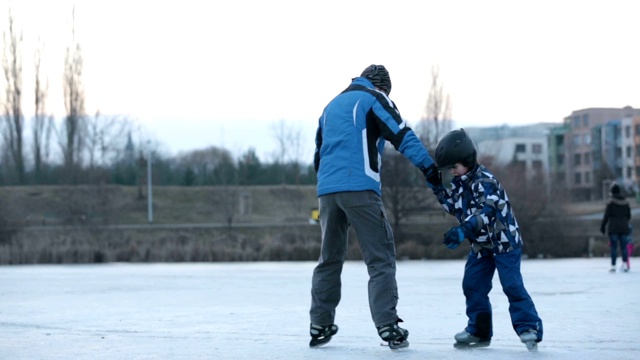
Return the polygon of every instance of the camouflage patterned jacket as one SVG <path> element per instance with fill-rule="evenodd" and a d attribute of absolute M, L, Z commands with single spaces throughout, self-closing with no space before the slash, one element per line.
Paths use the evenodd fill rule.
<path fill-rule="evenodd" d="M 481 257 L 485 251 L 479 251 L 484 249 L 495 254 L 503 253 L 522 247 L 523 243 L 519 227 L 506 192 L 500 183 L 487 168 L 479 164 L 475 168 L 465 175 L 452 178 L 450 191 L 443 186 L 433 190 L 439 202 L 447 213 L 455 216 L 461 225 L 471 225 L 470 228 L 475 229 L 475 238 L 471 239 L 472 250 Z"/>

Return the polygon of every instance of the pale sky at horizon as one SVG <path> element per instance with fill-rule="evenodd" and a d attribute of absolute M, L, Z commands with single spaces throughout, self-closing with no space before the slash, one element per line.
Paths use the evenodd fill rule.
<path fill-rule="evenodd" d="M 410 125 L 420 120 L 427 99 L 432 65 L 438 65 L 445 92 L 450 95 L 455 126 L 521 125 L 538 122 L 559 122 L 574 110 L 591 107 L 640 107 L 640 71 L 638 49 L 640 2 L 631 0 L 591 1 L 378 1 L 306 1 L 280 0 L 148 2 L 142 1 L 0 0 L 2 32 L 6 32 L 7 8 L 12 8 L 17 28 L 23 31 L 24 108 L 26 117 L 32 116 L 33 55 L 38 36 L 45 42 L 45 74 L 49 79 L 48 109 L 57 117 L 64 114 L 61 82 L 65 48 L 70 44 L 71 7 L 76 4 L 76 35 L 84 56 L 84 82 L 87 99 L 86 113 L 123 114 L 135 120 L 173 153 L 216 145 L 241 153 L 253 146 L 261 158 L 266 159 L 276 145 L 270 129 L 279 120 L 300 127 L 305 146 L 312 153 L 315 128 L 323 107 L 370 63 L 383 64 L 389 69 L 393 84 L 391 96 Z"/>

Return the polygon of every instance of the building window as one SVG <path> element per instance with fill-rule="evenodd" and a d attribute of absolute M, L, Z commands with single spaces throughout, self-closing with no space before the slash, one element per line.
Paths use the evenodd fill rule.
<path fill-rule="evenodd" d="M 629 126 L 625 126 L 624 130 L 625 134 L 625 138 L 630 138 L 631 136 L 631 127 Z"/>
<path fill-rule="evenodd" d="M 581 139 L 582 139 L 581 135 L 577 134 L 575 135 L 573 135 L 573 144 L 576 146 L 580 146 L 581 144 Z"/>
<path fill-rule="evenodd" d="M 574 116 L 572 120 L 572 124 L 574 128 L 579 128 L 580 126 L 580 117 L 578 116 Z"/>
<path fill-rule="evenodd" d="M 630 178 L 634 177 L 633 176 L 633 168 L 631 167 L 627 167 L 627 176 L 625 177 Z"/>
<path fill-rule="evenodd" d="M 636 149 L 635 147 L 636 151 L 635 152 L 636 156 L 640 156 L 640 145 L 636 145 Z"/>
<path fill-rule="evenodd" d="M 636 136 L 640 136 L 640 124 L 636 124 L 635 127 L 635 134 Z"/>
<path fill-rule="evenodd" d="M 534 144 L 532 144 L 532 153 L 537 154 L 541 154 L 542 152 L 542 144 L 536 143 Z"/>
<path fill-rule="evenodd" d="M 585 134 L 584 135 L 584 143 L 585 145 L 589 145 L 591 142 L 591 134 L 589 133 Z"/>
<path fill-rule="evenodd" d="M 631 146 L 627 146 L 626 149 L 626 157 L 628 158 L 632 158 L 632 148 Z"/>
<path fill-rule="evenodd" d="M 532 160 L 532 168 L 537 171 L 542 170 L 543 166 L 543 165 L 542 161 L 538 160 L 534 160 L 533 162 Z"/>
<path fill-rule="evenodd" d="M 578 172 L 574 174 L 574 181 L 576 185 L 580 185 L 582 181 L 580 180 L 582 180 L 581 173 Z"/>
<path fill-rule="evenodd" d="M 557 164 L 561 166 L 562 165 L 564 165 L 564 161 L 565 157 L 564 155 L 558 155 L 557 160 Z"/>
<path fill-rule="evenodd" d="M 584 127 L 588 127 L 589 125 L 589 115 L 587 114 L 583 114 L 582 117 L 582 122 Z"/>
<path fill-rule="evenodd" d="M 516 144 L 515 151 L 517 153 L 522 153 L 526 152 L 526 148 L 525 144 Z"/>
<path fill-rule="evenodd" d="M 590 153 L 585 153 L 584 156 L 584 163 L 587 165 L 591 163 L 591 158 Z"/>
<path fill-rule="evenodd" d="M 581 154 L 574 154 L 574 165 L 576 165 L 576 166 L 581 164 Z"/>
<path fill-rule="evenodd" d="M 585 172 L 585 184 L 590 184 L 591 182 L 591 173 L 589 172 Z"/>

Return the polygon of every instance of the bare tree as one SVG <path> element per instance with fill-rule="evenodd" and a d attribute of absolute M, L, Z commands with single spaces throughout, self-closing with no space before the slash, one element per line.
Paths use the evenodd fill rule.
<path fill-rule="evenodd" d="M 23 39 L 21 31 L 18 35 L 15 26 L 14 18 L 10 9 L 8 17 L 8 32 L 3 32 L 4 48 L 2 65 L 6 82 L 4 112 L 5 127 L 3 133 L 5 144 L 8 148 L 17 183 L 22 184 L 26 184 L 23 142 L 23 136 L 24 118 L 22 110 L 22 68 L 21 47 Z"/>
<path fill-rule="evenodd" d="M 433 64 L 431 74 L 431 86 L 428 97 L 423 116 L 420 120 L 416 130 L 421 140 L 429 150 L 434 150 L 438 140 L 447 132 L 451 130 L 452 126 L 451 105 L 449 95 L 444 93 L 443 85 L 440 80 L 439 67 Z"/>
<path fill-rule="evenodd" d="M 276 163 L 282 166 L 281 183 L 285 183 L 285 170 L 287 163 L 291 166 L 296 178 L 296 184 L 299 184 L 299 179 L 301 167 L 303 149 L 304 141 L 303 143 L 302 131 L 299 126 L 291 125 L 284 120 L 281 120 L 272 125 L 272 133 L 277 143 Z"/>
<path fill-rule="evenodd" d="M 382 162 L 381 175 L 383 198 L 385 207 L 389 214 L 390 221 L 396 235 L 398 242 L 402 242 L 404 239 L 402 224 L 411 217 L 422 212 L 425 212 L 435 207 L 435 201 L 428 202 L 432 197 L 424 184 L 424 177 L 403 155 L 393 149 L 386 147 Z"/>
<path fill-rule="evenodd" d="M 34 168 L 35 181 L 38 183 L 42 180 L 44 163 L 48 160 L 49 152 L 49 147 L 53 122 L 53 117 L 46 114 L 46 100 L 48 93 L 48 82 L 43 83 L 41 71 L 41 63 L 44 46 L 41 42 L 40 45 L 36 50 L 34 58 L 35 68 L 35 112 L 32 125 Z"/>
<path fill-rule="evenodd" d="M 98 112 L 92 117 L 86 117 L 86 129 L 85 144 L 88 161 L 88 166 L 90 170 L 100 167 L 105 167 L 114 162 L 122 151 L 124 151 L 127 140 L 127 135 L 131 129 L 130 122 L 126 117 L 118 116 L 103 116 Z"/>
<path fill-rule="evenodd" d="M 81 158 L 85 128 L 83 121 L 85 116 L 85 95 L 82 82 L 83 58 L 80 45 L 76 42 L 75 33 L 75 8 L 72 13 L 72 44 L 66 51 L 63 85 L 66 115 L 59 135 L 64 158 L 64 165 L 67 175 L 71 177 L 69 180 L 73 179 L 77 167 L 81 162 Z"/>

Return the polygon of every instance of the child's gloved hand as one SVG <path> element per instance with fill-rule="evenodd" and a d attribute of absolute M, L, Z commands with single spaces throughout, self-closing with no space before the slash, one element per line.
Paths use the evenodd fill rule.
<path fill-rule="evenodd" d="M 476 218 L 472 218 L 467 221 L 463 222 L 461 225 L 453 227 L 448 231 L 444 235 L 443 243 L 450 249 L 454 249 L 458 247 L 464 240 L 466 238 L 472 241 L 476 239 L 475 233 L 474 229 L 476 228 Z"/>
<path fill-rule="evenodd" d="M 426 179 L 427 185 L 433 190 L 440 188 L 442 185 L 442 177 L 440 172 L 435 164 L 431 164 L 429 167 L 421 169 Z"/>
<path fill-rule="evenodd" d="M 456 226 L 448 230 L 444 235 L 443 243 L 450 249 L 454 249 L 458 247 L 465 239 L 464 230 L 462 226 Z"/>

